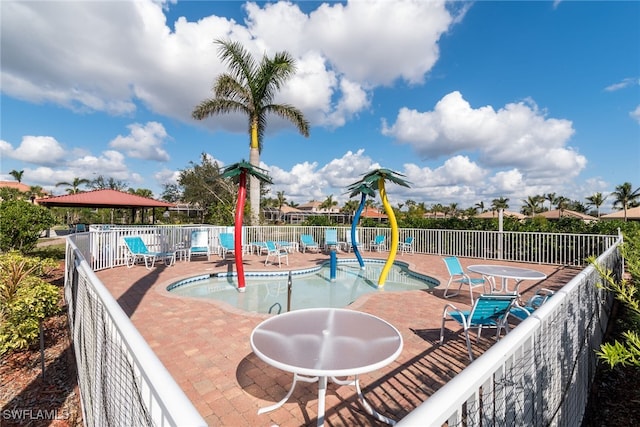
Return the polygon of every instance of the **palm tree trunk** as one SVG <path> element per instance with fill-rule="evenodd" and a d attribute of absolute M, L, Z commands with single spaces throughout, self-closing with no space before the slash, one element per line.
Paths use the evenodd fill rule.
<path fill-rule="evenodd" d="M 259 225 L 260 205 L 260 182 L 257 177 L 250 176 L 250 194 L 251 216 L 251 225 Z M 260 154 L 258 136 L 258 128 L 257 123 L 252 124 L 251 135 L 250 155 L 249 162 L 253 167 L 260 167 Z"/>

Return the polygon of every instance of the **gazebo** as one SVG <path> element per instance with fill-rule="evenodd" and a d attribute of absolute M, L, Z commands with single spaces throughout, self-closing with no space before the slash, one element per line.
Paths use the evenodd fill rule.
<path fill-rule="evenodd" d="M 152 216 L 152 223 L 155 223 L 156 214 L 154 208 L 162 208 L 167 209 L 175 206 L 175 204 L 144 197 L 133 194 L 111 189 L 104 189 L 39 199 L 35 200 L 39 205 L 47 207 L 66 207 L 79 208 L 86 207 L 95 209 L 99 208 L 118 209 L 132 209 L 132 218 L 135 218 L 135 214 L 136 210 L 141 209 L 144 214 L 144 209 L 150 208 L 153 209 Z M 142 215 L 143 220 L 144 222 L 144 215 Z"/>

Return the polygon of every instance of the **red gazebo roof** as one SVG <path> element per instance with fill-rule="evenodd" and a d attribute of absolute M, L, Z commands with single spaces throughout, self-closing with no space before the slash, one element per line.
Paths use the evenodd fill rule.
<path fill-rule="evenodd" d="M 147 208 L 162 207 L 167 208 L 176 206 L 174 204 L 140 196 L 120 191 L 107 189 L 79 193 L 39 199 L 35 202 L 43 206 L 56 207 L 81 207 L 104 208 Z"/>

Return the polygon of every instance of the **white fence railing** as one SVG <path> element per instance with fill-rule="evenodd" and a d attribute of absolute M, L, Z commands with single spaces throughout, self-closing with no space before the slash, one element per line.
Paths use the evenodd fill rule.
<path fill-rule="evenodd" d="M 77 366 L 78 380 L 85 426 L 206 426 L 206 423 L 134 326 L 119 305 L 96 276 L 78 248 L 83 247 L 85 251 L 89 248 L 90 233 L 82 233 L 67 239 L 65 282 L 65 296 L 68 306 L 68 314 Z"/>
<path fill-rule="evenodd" d="M 413 246 L 416 253 L 446 256 L 452 255 L 480 259 L 495 259 L 518 262 L 580 266 L 586 265 L 587 257 L 600 255 L 615 243 L 618 237 L 610 235 L 599 235 L 461 230 L 400 229 L 400 241 L 410 236 L 414 237 Z M 195 229 L 208 230 L 210 248 L 219 247 L 218 239 L 219 233 L 233 231 L 232 227 L 225 227 L 205 225 L 183 226 L 120 226 L 94 225 L 90 227 L 91 233 L 78 233 L 76 243 L 94 271 L 124 265 L 126 251 L 123 236 L 140 235 L 151 250 L 164 251 L 189 246 L 191 233 Z M 298 242 L 301 234 L 311 234 L 317 242 L 324 243 L 326 227 L 312 226 L 256 226 L 243 228 L 243 242 L 247 244 L 251 242 L 271 240 L 278 241 Z M 366 247 L 379 234 L 386 235 L 389 242 L 391 236 L 390 228 L 358 228 L 358 242 Z M 338 240 L 346 242 L 351 227 L 332 227 L 338 229 Z"/>
<path fill-rule="evenodd" d="M 594 347 L 600 343 L 609 300 L 593 286 L 598 277 L 590 266 L 561 290 L 539 310 L 399 423 L 406 425 L 481 425 L 565 425 L 580 418 L 586 404 L 587 390 L 594 373 Z M 210 247 L 216 248 L 219 232 L 231 231 L 229 227 L 200 225 L 187 227 L 165 226 L 91 226 L 89 232 L 76 234 L 67 240 L 65 295 L 67 300 L 76 356 L 85 425 L 205 425 L 203 420 L 137 331 L 93 271 L 125 265 L 124 236 L 140 235 L 151 249 L 164 250 L 188 247 L 192 229 L 208 229 Z M 587 257 L 602 254 L 598 260 L 619 273 L 621 261 L 617 251 L 618 236 L 442 230 L 401 229 L 400 240 L 413 235 L 416 253 L 565 265 L 584 265 Z M 298 241 L 300 234 L 310 234 L 322 244 L 326 227 L 273 226 L 269 227 L 244 227 L 242 236 L 245 243 L 268 240 L 281 241 Z M 378 234 L 390 235 L 389 228 L 359 228 L 359 242 L 365 246 Z M 339 240 L 345 240 L 350 227 L 333 227 L 338 229 Z"/>
<path fill-rule="evenodd" d="M 516 426 L 571 426 L 580 425 L 586 406 L 597 360 L 595 351 L 600 346 L 607 323 L 612 301 L 612 296 L 595 286 L 601 278 L 593 266 L 588 266 L 522 323 L 399 422 L 398 426 Z M 623 266 L 617 245 L 610 248 L 597 259 L 597 263 L 612 271 L 620 278 Z"/>

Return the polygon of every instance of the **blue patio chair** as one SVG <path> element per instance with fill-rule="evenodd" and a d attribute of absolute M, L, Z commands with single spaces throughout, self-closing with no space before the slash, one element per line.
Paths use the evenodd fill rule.
<path fill-rule="evenodd" d="M 350 252 L 353 248 L 354 246 L 359 246 L 360 244 L 360 240 L 359 235 L 360 234 L 356 233 L 355 245 L 351 238 L 351 233 L 349 230 L 346 234 L 345 250 L 346 252 Z"/>
<path fill-rule="evenodd" d="M 413 242 L 415 237 L 411 236 L 407 236 L 403 242 L 399 242 L 398 247 L 398 252 L 399 250 L 402 254 L 407 253 L 414 253 Z"/>
<path fill-rule="evenodd" d="M 281 267 L 281 261 L 284 257 L 288 266 L 288 252 L 285 248 L 277 246 L 274 241 L 266 241 L 267 255 L 265 261 L 265 267 L 268 263 L 271 256 L 275 260 L 277 257 L 279 267 Z"/>
<path fill-rule="evenodd" d="M 209 235 L 207 230 L 192 230 L 191 233 L 190 245 L 187 251 L 187 259 L 191 261 L 192 256 L 206 256 L 209 261 L 211 253 L 211 249 L 209 245 Z"/>
<path fill-rule="evenodd" d="M 301 234 L 300 239 L 301 248 L 303 253 L 305 253 L 307 249 L 316 251 L 317 253 L 320 249 L 320 246 L 316 243 L 312 235 L 308 234 Z"/>
<path fill-rule="evenodd" d="M 139 260 L 143 260 L 146 268 L 149 269 L 153 268 L 157 259 L 160 258 L 164 259 L 165 265 L 173 265 L 175 262 L 175 252 L 154 252 L 150 251 L 140 236 L 131 236 L 123 238 L 127 252 L 125 262 L 128 268 L 133 267 Z"/>
<path fill-rule="evenodd" d="M 508 294 L 483 294 L 477 298 L 471 310 L 460 310 L 450 303 L 446 304 L 443 311 L 440 335 L 440 344 L 444 344 L 444 329 L 446 320 L 452 320 L 462 326 L 465 336 L 469 358 L 473 362 L 473 355 L 469 333 L 470 329 L 478 329 L 478 334 L 477 339 L 479 339 L 483 328 L 496 328 L 496 340 L 499 339 L 501 329 L 508 332 L 507 323 L 507 317 L 509 312 L 516 300 L 516 295 Z"/>
<path fill-rule="evenodd" d="M 372 251 L 376 250 L 374 251 L 380 252 L 386 249 L 386 236 L 382 235 L 376 235 L 373 241 L 370 242 L 369 250 Z"/>
<path fill-rule="evenodd" d="M 509 315 L 521 321 L 526 319 L 528 317 L 538 308 L 548 300 L 554 293 L 553 291 L 545 288 L 539 288 L 532 297 L 524 303 L 524 305 L 519 304 L 517 299 L 513 306 L 510 310 Z"/>
<path fill-rule="evenodd" d="M 219 233 L 220 252 L 221 250 L 220 255 L 223 259 L 227 259 L 226 258 L 227 253 L 235 253 L 235 244 L 234 237 L 233 233 Z"/>
<path fill-rule="evenodd" d="M 337 249 L 339 245 L 337 233 L 337 229 L 326 229 L 325 232 L 325 243 L 324 247 L 325 251 L 330 251 L 331 249 L 332 248 Z"/>
<path fill-rule="evenodd" d="M 444 297 L 447 298 L 453 297 L 459 295 L 462 285 L 465 285 L 469 287 L 471 302 L 472 306 L 474 302 L 473 293 L 473 289 L 477 287 L 483 287 L 483 293 L 487 291 L 485 288 L 489 281 L 483 277 L 481 278 L 471 278 L 464 270 L 458 258 L 454 256 L 450 257 L 447 257 L 443 259 L 447 268 L 448 272 L 450 276 L 444 292 Z M 458 291 L 452 294 L 448 292 L 452 283 L 458 283 Z"/>

